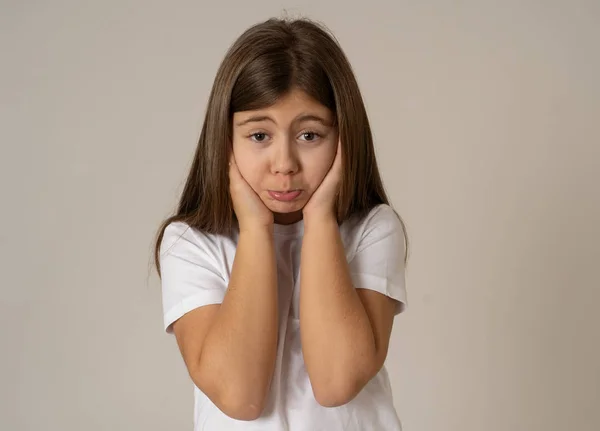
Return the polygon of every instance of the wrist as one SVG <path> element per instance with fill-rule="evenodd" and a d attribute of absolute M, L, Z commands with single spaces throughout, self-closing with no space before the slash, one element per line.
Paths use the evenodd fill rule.
<path fill-rule="evenodd" d="M 338 229 L 338 224 L 336 214 L 332 211 L 328 211 L 326 212 L 317 212 L 307 213 L 303 214 L 304 224 L 305 230 L 314 228 L 314 226 L 334 226 Z"/>
<path fill-rule="evenodd" d="M 239 228 L 240 236 L 244 236 L 265 237 L 265 236 L 272 237 L 274 233 L 274 224 L 239 224 Z"/>

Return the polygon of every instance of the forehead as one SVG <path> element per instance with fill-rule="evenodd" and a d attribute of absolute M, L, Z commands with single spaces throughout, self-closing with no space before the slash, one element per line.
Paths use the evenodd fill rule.
<path fill-rule="evenodd" d="M 257 118 L 268 117 L 276 123 L 286 123 L 294 121 L 301 117 L 304 121 L 312 120 L 319 121 L 320 118 L 326 124 L 332 124 L 334 115 L 333 112 L 325 106 L 301 90 L 294 89 L 280 98 L 272 105 L 259 109 L 248 111 L 242 111 L 234 113 L 234 125 L 243 125 L 248 119 Z"/>

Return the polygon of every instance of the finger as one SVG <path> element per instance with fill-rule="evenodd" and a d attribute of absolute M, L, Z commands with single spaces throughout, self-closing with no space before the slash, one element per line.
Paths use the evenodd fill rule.
<path fill-rule="evenodd" d="M 237 171 L 237 165 L 234 153 L 232 152 L 229 158 L 229 164 L 230 168 L 235 168 Z"/>
<path fill-rule="evenodd" d="M 235 162 L 230 162 L 229 167 L 229 174 L 230 178 L 234 180 L 234 182 L 238 183 L 241 176 L 241 175 L 239 171 Z"/>
<path fill-rule="evenodd" d="M 230 156 L 229 163 L 229 173 L 230 179 L 232 179 L 234 183 L 238 183 L 241 176 L 236 163 L 233 154 Z"/>
<path fill-rule="evenodd" d="M 230 167 L 229 172 L 230 182 L 231 186 L 239 190 L 245 189 L 246 186 L 248 186 L 246 181 L 239 169 L 234 159 L 230 163 Z"/>
<path fill-rule="evenodd" d="M 341 144 L 341 140 L 342 139 L 338 140 L 338 144 L 335 158 L 334 159 L 333 165 L 335 166 L 338 165 L 338 167 L 341 163 L 342 153 Z"/>

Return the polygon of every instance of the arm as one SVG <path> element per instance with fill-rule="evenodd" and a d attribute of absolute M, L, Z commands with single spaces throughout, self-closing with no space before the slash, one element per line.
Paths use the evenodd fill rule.
<path fill-rule="evenodd" d="M 330 407 L 345 404 L 355 397 L 366 384 L 383 366 L 387 354 L 396 302 L 384 295 L 370 290 L 355 289 L 351 279 L 344 249 L 335 217 L 331 215 L 315 219 L 305 218 L 305 231 L 302 248 L 301 263 L 300 324 L 304 359 L 316 399 L 320 404 Z"/>
<path fill-rule="evenodd" d="M 229 165 L 230 193 L 240 232 L 230 280 L 220 305 L 213 305 L 199 308 L 185 315 L 173 325 L 173 329 L 189 373 L 196 386 L 212 400 L 214 404 L 230 417 L 241 420 L 253 420 L 261 415 L 269 390 L 276 359 L 278 331 L 278 307 L 276 262 L 273 238 L 273 216 L 240 173 L 232 152 Z M 206 283 L 206 287 L 214 284 L 214 274 L 209 270 L 195 275 L 193 283 Z M 181 272 L 173 270 L 175 280 Z M 185 282 L 175 281 L 183 289 Z"/>
<path fill-rule="evenodd" d="M 277 339 L 277 300 L 276 267 L 272 233 L 268 227 L 262 230 L 243 231 L 240 236 L 229 285 L 222 304 L 205 306 L 189 312 L 173 324 L 173 330 L 190 376 L 194 382 L 225 414 L 240 420 L 252 420 L 261 415 L 275 364 Z"/>

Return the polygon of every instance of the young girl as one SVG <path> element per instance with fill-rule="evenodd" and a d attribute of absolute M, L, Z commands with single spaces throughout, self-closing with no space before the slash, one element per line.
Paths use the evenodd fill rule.
<path fill-rule="evenodd" d="M 323 28 L 307 20 L 271 20 L 249 28 L 231 47 L 217 73 L 193 163 L 176 214 L 162 225 L 156 243 L 156 262 L 162 282 L 165 330 L 174 334 L 195 389 L 194 429 L 212 431 L 247 430 L 274 431 L 394 431 L 402 429 L 393 405 L 389 379 L 384 367 L 394 316 L 403 311 L 406 300 L 404 273 L 406 246 L 404 226 L 388 202 L 377 167 L 368 119 L 355 77 L 341 48 Z"/>

